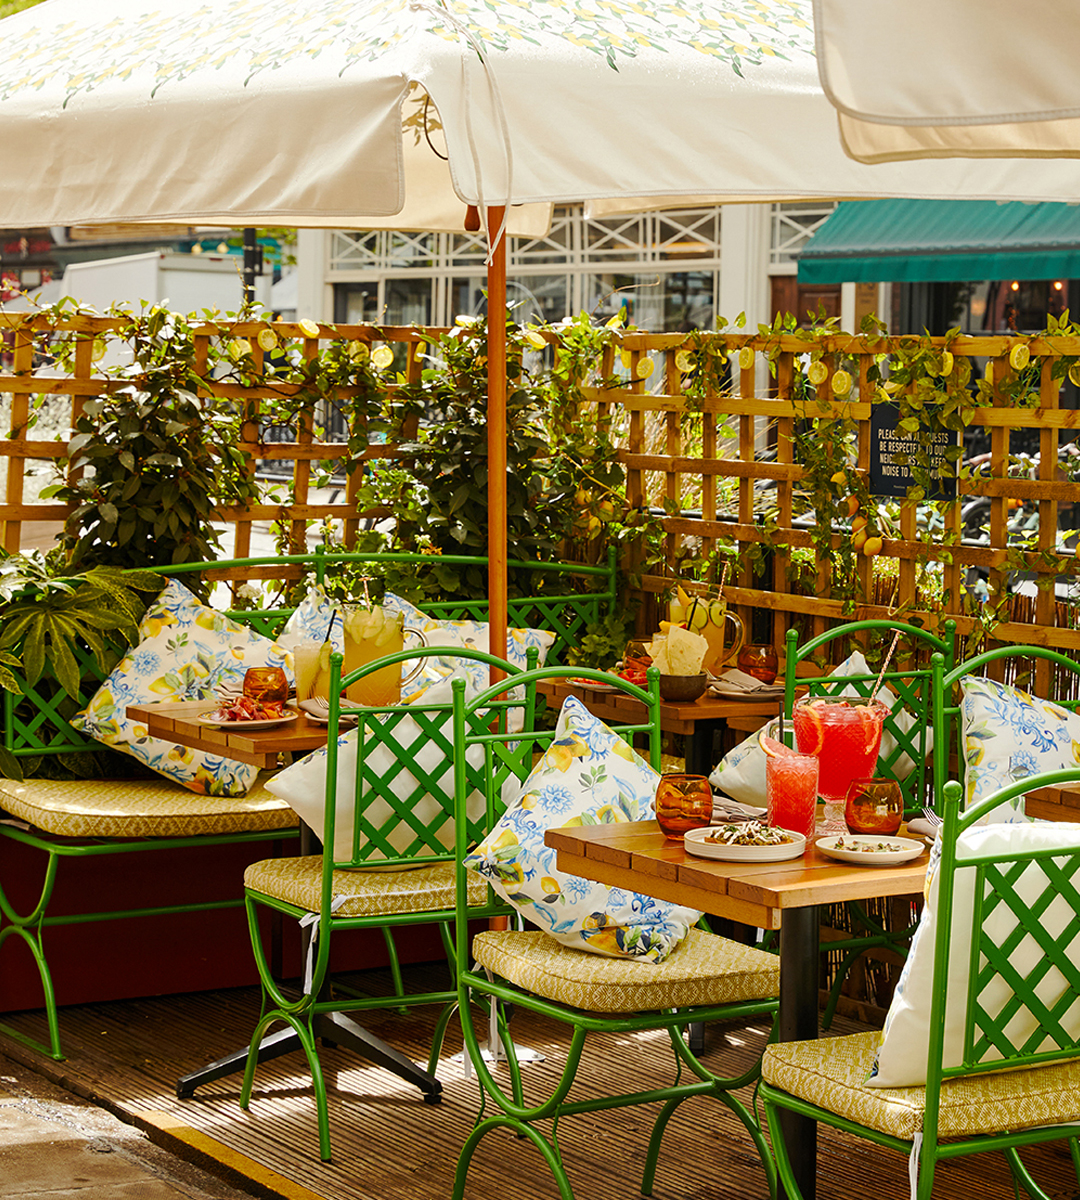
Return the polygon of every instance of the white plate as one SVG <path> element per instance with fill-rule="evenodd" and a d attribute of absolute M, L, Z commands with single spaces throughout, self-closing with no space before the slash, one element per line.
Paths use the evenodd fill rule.
<path fill-rule="evenodd" d="M 572 677 L 567 680 L 572 686 L 583 689 L 607 692 L 612 692 L 622 690 L 618 685 Z"/>
<path fill-rule="evenodd" d="M 717 698 L 732 700 L 740 700 L 752 702 L 774 701 L 783 697 L 785 687 L 772 685 L 752 690 L 733 688 L 726 688 L 720 683 L 710 685 L 709 692 Z"/>
<path fill-rule="evenodd" d="M 702 857 L 719 859 L 726 861 L 759 862 L 781 861 L 798 857 L 804 853 L 806 846 L 805 836 L 788 830 L 794 841 L 766 846 L 730 845 L 719 842 L 709 842 L 705 840 L 718 827 L 691 829 L 685 834 L 684 845 L 687 852 Z"/>
<path fill-rule="evenodd" d="M 895 836 L 862 835 L 847 834 L 826 836 L 817 840 L 816 845 L 821 852 L 834 859 L 865 866 L 877 866 L 896 865 L 917 858 L 926 848 L 923 842 L 908 838 Z M 847 843 L 874 845 L 881 842 L 901 848 L 895 851 L 868 851 L 840 848 L 836 844 L 841 838 Z"/>
<path fill-rule="evenodd" d="M 291 710 L 287 715 L 276 718 L 255 720 L 224 721 L 214 718 L 213 713 L 217 710 L 209 710 L 198 716 L 197 721 L 202 724 L 231 731 L 240 730 L 266 729 L 292 722 L 298 719 L 299 713 Z"/>

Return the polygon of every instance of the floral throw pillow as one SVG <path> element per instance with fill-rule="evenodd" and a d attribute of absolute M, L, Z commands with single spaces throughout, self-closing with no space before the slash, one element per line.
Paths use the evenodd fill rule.
<path fill-rule="evenodd" d="M 658 774 L 622 739 L 574 698 L 568 698 L 561 709 L 553 741 L 523 786 L 522 792 L 480 845 L 465 858 L 465 865 L 488 879 L 498 893 L 535 924 L 565 945 L 606 955 L 661 961 L 680 943 L 701 915 L 693 910 L 557 871 L 555 851 L 544 844 L 544 834 L 549 827 L 634 821 L 651 818 Z"/>
<path fill-rule="evenodd" d="M 1034 697 L 1022 690 L 984 677 L 970 677 L 962 683 L 961 713 L 965 770 L 965 803 L 969 806 L 1015 780 L 1039 773 L 1080 765 L 1080 715 L 1050 701 Z M 1022 796 L 989 812 L 984 823 L 1025 821 L 1024 800 Z"/>
<path fill-rule="evenodd" d="M 257 778 L 258 768 L 147 735 L 146 728 L 126 716 L 126 706 L 136 703 L 206 699 L 211 707 L 218 686 L 227 682 L 241 685 L 246 669 L 253 666 L 282 666 L 291 677 L 291 658 L 283 648 L 201 603 L 189 590 L 172 580 L 140 624 L 141 640 L 123 658 L 84 709 L 72 718 L 72 725 L 94 739 L 139 759 L 158 773 L 200 794 L 230 796 L 245 795 Z"/>

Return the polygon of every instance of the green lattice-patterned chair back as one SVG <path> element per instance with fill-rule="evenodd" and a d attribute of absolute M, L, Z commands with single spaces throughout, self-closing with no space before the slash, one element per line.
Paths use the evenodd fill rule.
<path fill-rule="evenodd" d="M 932 682 L 931 657 L 938 653 L 945 662 L 953 663 L 956 623 L 946 620 L 937 635 L 913 625 L 885 620 L 864 620 L 839 625 L 800 645 L 797 629 L 788 630 L 785 672 L 785 718 L 790 719 L 797 687 L 806 689 L 810 695 L 868 697 L 874 693 L 885 658 L 896 634 L 900 635 L 881 681 L 900 699 L 884 722 L 884 732 L 892 737 L 878 760 L 876 775 L 900 781 L 907 813 L 918 812 L 929 799 L 932 780 L 931 690 Z M 839 675 L 831 673 L 852 648 L 879 650 L 867 673 Z M 822 658 L 828 660 L 820 676 L 800 675 L 798 665 L 809 662 L 819 665 Z"/>
<path fill-rule="evenodd" d="M 949 667 L 947 659 L 933 656 L 931 660 L 932 690 L 932 723 L 934 731 L 933 764 L 934 796 L 940 798 L 947 780 L 955 776 L 964 777 L 964 743 L 961 707 L 962 688 L 964 679 L 989 676 L 1011 683 L 1023 690 L 1033 690 L 1032 671 L 1038 661 L 1047 664 L 1052 681 L 1045 698 L 1071 711 L 1080 709 L 1080 699 L 1073 698 L 1080 692 L 1080 663 L 1063 654 L 1045 647 L 1022 645 L 1007 645 L 988 651 Z"/>
<path fill-rule="evenodd" d="M 325 839 L 328 847 L 325 870 L 374 866 L 405 867 L 452 861 L 455 842 L 454 744 L 450 682 L 437 683 L 411 704 L 363 708 L 347 700 L 346 690 L 373 670 L 398 662 L 412 664 L 446 655 L 445 647 L 403 650 L 340 678 L 340 655 L 333 655 L 326 769 Z M 515 714 L 521 723 L 532 724 L 536 693 L 522 694 L 517 688 L 513 697 L 501 696 L 473 718 L 477 730 L 504 729 Z M 471 843 L 482 836 L 487 820 L 482 801 L 486 782 L 484 754 L 475 751 L 463 762 L 470 793 L 475 797 L 468 814 L 466 836 Z M 519 673 L 518 668 L 483 652 L 455 647 L 454 657 L 496 667 L 509 677 Z M 339 766 L 347 755 L 351 778 L 347 782 Z M 341 827 L 351 791 L 352 812 Z"/>
<path fill-rule="evenodd" d="M 931 1010 L 927 1081 L 926 1137 L 934 1137 L 939 1087 L 946 1080 L 1014 1068 L 1045 1066 L 1080 1056 L 1080 834 L 1080 826 L 1048 822 L 979 826 L 980 819 L 993 808 L 1035 788 L 1080 782 L 1080 767 L 1014 781 L 961 813 L 961 784 L 951 780 L 943 796 L 944 828 L 939 836 L 941 858 L 937 869 L 938 903 L 932 995 L 941 999 Z M 950 1054 L 946 1044 L 948 1017 L 956 1008 L 962 1015 L 962 1053 Z M 1039 1124 L 1037 1112 L 1032 1121 L 1016 1113 L 1016 1125 Z M 952 964 L 966 957 L 970 971 L 957 972 Z M 965 932 L 970 927 L 970 948 Z"/>

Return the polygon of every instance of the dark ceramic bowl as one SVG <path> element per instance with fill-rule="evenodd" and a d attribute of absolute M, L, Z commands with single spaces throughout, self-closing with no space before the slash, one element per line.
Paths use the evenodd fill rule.
<path fill-rule="evenodd" d="M 659 691 L 662 699 L 674 702 L 691 702 L 696 700 L 705 693 L 708 685 L 708 676 L 706 672 L 695 675 L 667 675 L 661 674 L 659 680 Z"/>

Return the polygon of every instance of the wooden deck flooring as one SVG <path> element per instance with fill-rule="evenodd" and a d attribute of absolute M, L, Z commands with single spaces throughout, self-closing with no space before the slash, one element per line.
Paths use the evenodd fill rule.
<path fill-rule="evenodd" d="M 445 1088 L 443 1103 L 431 1107 L 396 1077 L 334 1049 L 322 1052 L 329 1087 L 333 1164 L 318 1162 L 314 1111 L 302 1055 L 292 1054 L 260 1067 L 250 1111 L 238 1107 L 239 1076 L 204 1086 L 191 1101 L 175 1099 L 177 1077 L 244 1044 L 257 1018 L 258 996 L 254 988 L 73 1007 L 62 1011 L 62 1037 L 68 1060 L 56 1064 L 5 1040 L 0 1050 L 145 1129 L 154 1140 L 190 1156 L 204 1155 L 264 1193 L 303 1200 L 442 1200 L 449 1196 L 457 1154 L 477 1112 L 477 1087 L 448 1056 L 460 1049 L 460 1031 L 452 1022 L 440 1072 Z M 767 1200 L 764 1176 L 745 1133 L 721 1105 L 694 1099 L 682 1106 L 666 1133 L 654 1195 L 659 1200 Z M 568 1119 L 560 1127 L 561 1145 L 578 1200 L 631 1200 L 636 1197 L 653 1110 L 635 1108 Z M 867 1144 L 822 1130 L 819 1149 L 819 1200 L 902 1200 L 908 1195 L 907 1162 Z M 537 1151 L 508 1134 L 494 1133 L 481 1144 L 469 1177 L 467 1200 L 557 1200 L 557 1191 Z M 614 1075 L 623 1088 L 644 1088 L 669 1077 L 670 1055 L 663 1036 L 646 1035 L 619 1046 L 602 1037 L 586 1050 L 581 1088 L 601 1090 Z M 941 1167 L 935 1187 L 936 1200 L 1009 1197 L 1013 1192 L 1002 1162 L 990 1155 Z M 567 1049 L 561 1031 L 521 1013 L 514 1022 L 518 1043 L 542 1050 L 548 1062 L 527 1069 L 527 1088 L 553 1077 Z M 407 1018 L 389 1011 L 370 1015 L 365 1024 L 413 1058 L 424 1059 L 432 1020 L 417 1010 Z M 709 1030 L 708 1061 L 738 1064 L 761 1050 L 764 1028 Z M 1077 1186 L 1066 1156 L 1050 1147 L 1026 1154 L 1050 1194 L 1074 1200 Z M 42 1037 L 41 1014 L 27 1013 L 12 1018 L 24 1031 Z M 427 986 L 432 968 L 411 968 L 416 986 Z"/>

